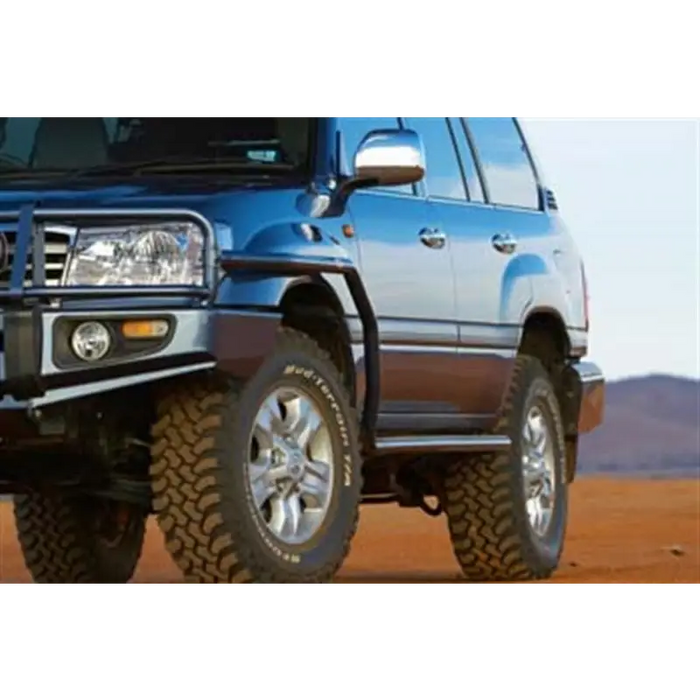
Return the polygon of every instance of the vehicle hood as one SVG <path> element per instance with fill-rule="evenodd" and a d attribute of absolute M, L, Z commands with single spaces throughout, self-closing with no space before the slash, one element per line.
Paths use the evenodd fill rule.
<path fill-rule="evenodd" d="M 219 241 L 223 249 L 286 254 L 299 253 L 299 235 L 289 237 L 286 232 L 302 223 L 317 220 L 323 209 L 322 196 L 312 194 L 296 183 L 279 180 L 249 182 L 243 181 L 177 177 L 160 177 L 108 183 L 85 179 L 66 182 L 47 182 L 41 187 L 27 183 L 8 184 L 0 179 L 0 216 L 3 212 L 16 214 L 23 206 L 30 204 L 40 209 L 61 211 L 100 210 L 190 210 L 206 218 L 215 226 L 222 224 L 236 230 L 236 239 Z M 288 249 L 284 242 L 292 246 L 293 251 Z"/>
<path fill-rule="evenodd" d="M 246 182 L 206 180 L 202 178 L 161 178 L 155 178 L 113 182 L 88 178 L 70 181 L 46 181 L 39 186 L 35 183 L 10 183 L 0 180 L 0 211 L 16 211 L 24 205 L 30 203 L 43 209 L 162 208 L 185 208 L 197 210 L 210 207 L 220 200 L 229 198 L 234 193 L 264 191 L 284 188 L 279 186 L 252 184 Z"/>

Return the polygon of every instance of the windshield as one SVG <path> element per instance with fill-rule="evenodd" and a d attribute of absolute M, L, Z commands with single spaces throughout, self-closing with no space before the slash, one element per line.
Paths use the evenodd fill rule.
<path fill-rule="evenodd" d="M 189 170 L 235 168 L 306 172 L 310 164 L 311 120 L 303 118 L 0 118 L 0 178 L 49 173 L 61 174 L 74 173 L 87 177 L 103 172 L 153 169 L 159 171 L 178 170 L 177 166 L 189 166 Z"/>

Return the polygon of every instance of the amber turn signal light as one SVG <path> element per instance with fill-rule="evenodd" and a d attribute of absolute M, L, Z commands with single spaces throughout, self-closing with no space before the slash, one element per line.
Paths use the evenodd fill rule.
<path fill-rule="evenodd" d="M 123 322 L 122 333 L 126 339 L 145 340 L 161 339 L 168 335 L 169 329 L 169 323 L 164 320 L 150 320 L 143 319 Z"/>

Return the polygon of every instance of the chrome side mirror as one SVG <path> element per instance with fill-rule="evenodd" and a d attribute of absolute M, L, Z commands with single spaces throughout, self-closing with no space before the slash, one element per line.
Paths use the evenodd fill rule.
<path fill-rule="evenodd" d="M 421 138 L 414 130 L 376 130 L 371 132 L 363 139 L 354 156 L 354 179 L 360 187 L 385 186 L 396 186 L 415 183 L 423 179 L 426 170 L 424 150 Z"/>

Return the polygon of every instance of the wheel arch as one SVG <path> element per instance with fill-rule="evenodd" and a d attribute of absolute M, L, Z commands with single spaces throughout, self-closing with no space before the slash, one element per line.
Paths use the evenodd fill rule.
<path fill-rule="evenodd" d="M 327 351 L 340 371 L 347 389 L 350 393 L 353 406 L 357 404 L 357 376 L 352 350 L 351 337 L 345 315 L 345 311 L 339 297 L 327 282 L 321 278 L 305 276 L 296 279 L 288 285 L 279 303 L 283 324 L 304 332 L 316 340 L 323 349 Z"/>
<path fill-rule="evenodd" d="M 518 346 L 520 353 L 532 355 L 544 362 L 546 367 L 555 358 L 563 362 L 570 356 L 572 345 L 565 322 L 561 314 L 555 309 L 551 307 L 537 307 L 529 312 L 522 324 Z"/>
<path fill-rule="evenodd" d="M 518 351 L 520 355 L 532 356 L 540 360 L 550 376 L 559 404 L 565 432 L 566 446 L 566 478 L 569 483 L 574 481 L 577 467 L 578 451 L 578 419 L 580 403 L 580 394 L 572 383 L 567 369 L 569 365 L 572 351 L 572 342 L 562 315 L 557 310 L 550 307 L 538 307 L 529 313 L 521 329 Z"/>
<path fill-rule="evenodd" d="M 297 281 L 293 283 L 288 281 L 307 277 L 312 280 L 312 285 L 323 284 L 324 288 L 321 298 L 330 304 L 329 309 L 341 317 L 344 326 L 346 315 L 338 296 L 323 277 L 342 278 L 355 310 L 362 324 L 364 356 L 361 369 L 364 381 L 364 399 L 361 413 L 362 434 L 366 449 L 371 449 L 374 443 L 380 392 L 379 343 L 378 325 L 372 304 L 359 271 L 353 260 L 346 256 L 339 256 L 335 246 L 329 251 L 324 251 L 328 246 L 319 245 L 318 255 L 298 256 L 272 255 L 251 255 L 243 253 L 227 252 L 221 255 L 220 264 L 230 281 L 235 277 L 234 273 L 246 275 L 262 274 L 267 281 L 282 278 L 287 280 L 285 289 L 296 296 L 309 297 L 309 292 L 304 283 Z M 353 353 L 348 334 L 342 356 L 347 359 L 346 352 Z M 354 376 L 353 396 L 357 394 L 358 377 Z M 237 306 L 241 302 L 232 294 L 231 301 Z M 280 305 L 285 302 L 286 292 L 281 298 Z M 354 361 L 350 359 L 349 364 L 354 369 Z M 312 286 L 312 290 L 318 290 L 318 286 Z"/>

